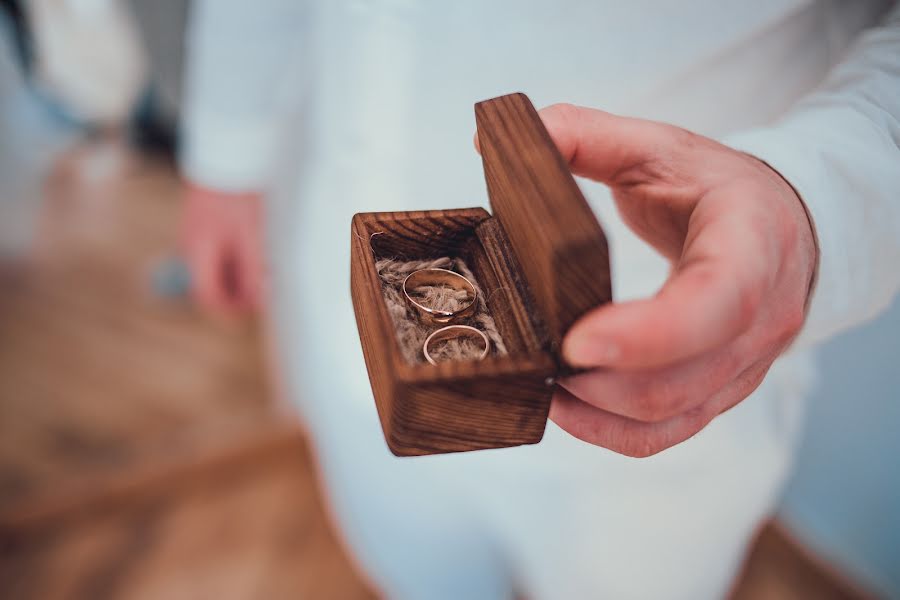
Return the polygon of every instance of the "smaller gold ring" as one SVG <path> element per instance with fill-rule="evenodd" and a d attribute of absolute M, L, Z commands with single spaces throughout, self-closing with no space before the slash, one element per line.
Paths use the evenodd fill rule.
<path fill-rule="evenodd" d="M 488 337 L 481 331 L 473 327 L 462 325 L 451 325 L 439 329 L 431 333 L 426 339 L 423 345 L 423 352 L 426 359 L 430 364 L 435 365 L 439 364 L 431 355 L 429 351 L 429 346 L 435 342 L 462 337 L 480 338 L 484 345 L 484 349 L 475 360 L 482 360 L 487 357 L 490 349 L 490 342 Z"/>
<path fill-rule="evenodd" d="M 406 300 L 430 320 L 435 323 L 445 324 L 457 319 L 471 315 L 475 311 L 477 298 L 477 291 L 473 283 L 463 276 L 453 271 L 439 268 L 429 268 L 415 271 L 407 276 L 403 281 L 402 288 Z M 470 299 L 466 305 L 455 311 L 440 310 L 426 306 L 415 300 L 409 291 L 424 286 L 444 285 L 454 290 L 461 291 L 466 291 Z"/>

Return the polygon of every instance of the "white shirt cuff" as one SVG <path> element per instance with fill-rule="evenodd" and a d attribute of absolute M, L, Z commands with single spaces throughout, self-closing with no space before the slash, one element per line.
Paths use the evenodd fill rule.
<path fill-rule="evenodd" d="M 723 142 L 735 149 L 756 157 L 777 171 L 793 186 L 805 205 L 812 222 L 819 249 L 818 276 L 808 306 L 807 316 L 803 329 L 795 342 L 795 346 L 810 345 L 821 341 L 844 327 L 842 319 L 851 313 L 852 301 L 847 284 L 852 280 L 850 258 L 846 249 L 848 234 L 833 192 L 829 187 L 829 178 L 823 161 L 813 146 L 806 147 L 794 137 L 775 129 L 756 129 L 727 137 Z"/>

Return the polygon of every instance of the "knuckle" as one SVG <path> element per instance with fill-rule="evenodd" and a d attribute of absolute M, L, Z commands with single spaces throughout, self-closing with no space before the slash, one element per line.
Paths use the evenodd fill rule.
<path fill-rule="evenodd" d="M 581 117 L 581 111 L 576 105 L 569 103 L 558 103 L 547 106 L 539 111 L 540 116 L 550 131 L 561 126 L 565 128 L 574 128 Z"/>
<path fill-rule="evenodd" d="M 759 289 L 749 289 L 741 292 L 738 309 L 738 317 L 740 326 L 743 327 L 749 326 L 754 320 L 761 307 L 762 301 L 762 295 Z"/>
<path fill-rule="evenodd" d="M 546 112 L 551 114 L 555 114 L 564 119 L 575 118 L 580 110 L 573 104 L 564 102 L 562 103 L 557 103 L 550 105 L 542 110 L 542 113 Z"/>
<path fill-rule="evenodd" d="M 667 134 L 671 136 L 673 142 L 683 149 L 687 150 L 698 146 L 703 138 L 697 134 L 685 128 L 669 124 L 662 124 Z"/>
<path fill-rule="evenodd" d="M 744 398 L 745 398 L 754 392 L 763 382 L 768 372 L 768 366 L 750 375 L 747 381 L 747 388 L 745 391 Z"/>
<path fill-rule="evenodd" d="M 781 346 L 788 344 L 800 333 L 805 321 L 805 314 L 803 308 L 799 307 L 789 311 L 782 317 L 781 322 L 776 329 L 775 344 Z"/>
<path fill-rule="evenodd" d="M 645 436 L 625 444 L 620 453 L 629 457 L 639 459 L 648 458 L 657 454 L 668 448 L 668 444 L 654 436 Z"/>
<path fill-rule="evenodd" d="M 784 251 L 791 251 L 797 246 L 800 235 L 800 229 L 796 220 L 791 218 L 786 218 L 778 220 L 781 224 L 781 237 L 783 246 L 786 250 Z"/>
<path fill-rule="evenodd" d="M 735 384 L 734 390 L 736 394 L 734 403 L 742 401 L 752 394 L 763 382 L 768 372 L 769 365 L 765 365 L 750 371 L 739 377 Z"/>
<path fill-rule="evenodd" d="M 786 329 L 791 336 L 795 335 L 801 331 L 805 321 L 805 312 L 802 307 L 797 307 L 796 309 L 790 312 L 786 320 Z"/>

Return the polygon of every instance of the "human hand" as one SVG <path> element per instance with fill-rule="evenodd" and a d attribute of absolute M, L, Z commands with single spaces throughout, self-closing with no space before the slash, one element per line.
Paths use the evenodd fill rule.
<path fill-rule="evenodd" d="M 186 194 L 182 226 L 183 245 L 192 277 L 193 296 L 201 306 L 217 314 L 233 315 L 259 309 L 262 305 L 266 274 L 264 259 L 262 231 L 262 195 L 257 193 L 232 194 L 189 184 Z"/>
<path fill-rule="evenodd" d="M 743 400 L 760 384 L 774 360 L 786 349 L 801 328 L 817 262 L 816 242 L 806 210 L 791 186 L 776 172 L 757 159 L 677 127 L 566 105 L 555 105 L 540 111 L 541 118 L 574 173 L 609 185 L 621 216 L 631 229 L 672 262 L 671 275 L 653 298 L 601 306 L 584 315 L 569 331 L 561 349 L 569 365 L 596 369 L 563 380 L 553 400 L 549 418 L 575 437 L 633 457 L 647 457 L 690 438 L 720 414 Z"/>

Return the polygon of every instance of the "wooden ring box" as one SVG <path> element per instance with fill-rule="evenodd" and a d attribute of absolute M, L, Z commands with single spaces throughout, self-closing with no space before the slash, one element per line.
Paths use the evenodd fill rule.
<path fill-rule="evenodd" d="M 351 291 L 363 352 L 382 428 L 390 450 L 397 456 L 423 455 L 515 446 L 540 442 L 546 427 L 555 378 L 570 372 L 559 355 L 565 331 L 586 311 L 611 300 L 609 257 L 605 235 L 529 99 L 524 94 L 512 94 L 475 104 L 478 137 L 493 216 L 482 208 L 356 214 L 352 220 L 351 251 Z M 402 356 L 374 262 L 381 258 L 417 260 L 440 256 L 463 257 L 484 290 L 489 309 L 508 350 L 507 356 L 490 356 L 481 361 L 410 364 Z"/>

